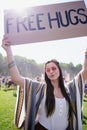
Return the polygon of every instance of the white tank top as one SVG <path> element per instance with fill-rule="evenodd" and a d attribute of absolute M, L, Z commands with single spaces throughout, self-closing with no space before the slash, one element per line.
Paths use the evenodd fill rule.
<path fill-rule="evenodd" d="M 40 124 L 49 130 L 65 130 L 68 126 L 68 115 L 69 107 L 67 101 L 66 102 L 65 98 L 56 98 L 55 96 L 55 111 L 52 115 L 52 116 L 47 118 L 46 116 L 45 105 L 45 94 L 41 104 L 41 115 L 39 119 Z"/>

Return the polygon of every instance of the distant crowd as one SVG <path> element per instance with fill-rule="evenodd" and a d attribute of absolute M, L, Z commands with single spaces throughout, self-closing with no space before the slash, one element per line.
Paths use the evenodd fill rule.
<path fill-rule="evenodd" d="M 6 89 L 10 88 L 11 87 L 17 87 L 17 84 L 12 81 L 10 76 L 0 76 L 0 90 L 2 86 L 3 87 Z"/>
<path fill-rule="evenodd" d="M 0 76 L 0 90 L 2 86 L 3 88 L 4 86 L 5 90 L 6 90 L 10 88 L 16 89 L 17 88 L 17 84 L 12 81 L 10 76 Z M 44 76 L 43 75 L 39 76 L 41 75 L 37 75 L 35 78 L 35 80 L 39 81 L 44 82 Z M 84 84 L 84 95 L 86 98 L 87 94 L 87 80 Z M 65 80 L 65 77 L 64 79 L 64 84 L 67 85 L 68 81 Z"/>

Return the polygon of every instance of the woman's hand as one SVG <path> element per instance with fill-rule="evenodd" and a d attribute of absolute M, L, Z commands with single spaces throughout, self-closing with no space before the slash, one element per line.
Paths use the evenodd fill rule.
<path fill-rule="evenodd" d="M 7 53 L 11 48 L 11 45 L 10 47 L 11 43 L 8 38 L 8 36 L 7 38 L 4 34 L 2 41 L 2 46 Z"/>

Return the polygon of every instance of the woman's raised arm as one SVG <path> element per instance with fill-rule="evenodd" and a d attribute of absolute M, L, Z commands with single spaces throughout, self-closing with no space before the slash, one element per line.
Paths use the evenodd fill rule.
<path fill-rule="evenodd" d="M 85 81 L 87 80 L 87 48 L 86 48 L 84 61 L 82 72 L 84 82 Z"/>
<path fill-rule="evenodd" d="M 7 55 L 8 67 L 10 72 L 11 78 L 15 83 L 21 86 L 25 85 L 24 84 L 24 79 L 20 74 L 17 67 L 13 56 L 11 47 L 11 43 L 8 38 L 9 37 L 3 36 L 2 42 L 2 46 L 4 50 L 5 50 Z"/>

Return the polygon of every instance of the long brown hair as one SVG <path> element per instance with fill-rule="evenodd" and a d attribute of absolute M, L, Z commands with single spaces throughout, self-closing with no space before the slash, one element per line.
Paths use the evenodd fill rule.
<path fill-rule="evenodd" d="M 46 108 L 46 113 L 47 117 L 50 116 L 51 116 L 55 109 L 55 98 L 53 92 L 54 88 L 52 84 L 51 83 L 51 82 L 46 73 L 45 71 L 45 80 L 47 85 L 46 96 L 45 106 Z M 47 64 L 52 62 L 55 63 L 59 70 L 60 75 L 59 76 L 58 80 L 61 91 L 66 100 L 68 101 L 69 105 L 69 116 L 70 116 L 72 108 L 71 109 L 71 105 L 69 97 L 67 91 L 66 93 L 66 89 L 64 85 L 63 76 L 61 68 L 58 61 L 54 59 L 53 59 L 49 61 L 45 64 L 45 68 Z"/>

